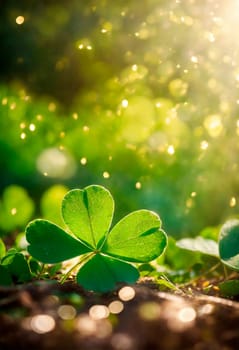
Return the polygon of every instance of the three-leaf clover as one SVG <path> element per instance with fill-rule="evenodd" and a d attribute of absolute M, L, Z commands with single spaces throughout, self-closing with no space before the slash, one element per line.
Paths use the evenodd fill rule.
<path fill-rule="evenodd" d="M 26 229 L 26 238 L 29 243 L 28 250 L 33 257 L 44 263 L 52 264 L 83 255 L 80 262 L 81 266 L 76 277 L 78 283 L 88 290 L 104 292 L 114 289 L 119 282 L 134 283 L 139 277 L 139 273 L 135 266 L 129 263 L 146 263 L 161 255 L 167 244 L 167 236 L 161 228 L 161 221 L 158 215 L 148 210 L 137 210 L 122 218 L 111 230 L 111 226 L 114 210 L 114 201 L 109 191 L 100 185 L 92 185 L 82 189 L 75 189 L 68 192 L 62 202 L 62 216 L 68 230 L 66 231 L 47 220 L 38 219 L 31 222 Z"/>

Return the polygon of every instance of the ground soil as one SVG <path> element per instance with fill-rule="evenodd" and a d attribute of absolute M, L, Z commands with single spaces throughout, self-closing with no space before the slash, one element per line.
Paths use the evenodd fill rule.
<path fill-rule="evenodd" d="M 59 350 L 63 349 L 96 350 L 155 350 L 160 349 L 169 350 L 185 350 L 189 349 L 198 350 L 220 350 L 239 349 L 239 302 L 197 293 L 161 292 L 157 286 L 149 283 L 139 283 L 132 286 L 136 295 L 128 301 L 122 301 L 119 296 L 118 291 L 101 295 L 85 291 L 71 280 L 62 285 L 57 282 L 50 282 L 42 281 L 9 288 L 0 287 L 0 350 L 19 349 L 44 349 Z M 92 318 L 89 312 L 94 305 L 104 305 L 108 307 L 112 301 L 119 301 L 122 309 L 108 315 L 101 314 L 102 310 Z M 43 328 L 35 329 L 33 320 L 40 315 L 49 315 L 52 322 L 47 330 L 47 321 L 43 322 Z M 62 315 L 59 311 L 62 305 L 73 306 L 75 314 L 67 313 Z"/>

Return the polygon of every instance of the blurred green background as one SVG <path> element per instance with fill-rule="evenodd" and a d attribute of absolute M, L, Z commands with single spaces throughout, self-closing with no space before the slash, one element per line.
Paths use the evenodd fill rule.
<path fill-rule="evenodd" d="M 183 0 L 112 1 L 108 0 L 80 1 L 53 1 L 14 0 L 1 2 L 0 21 L 0 41 L 1 45 L 0 64 L 0 154 L 1 176 L 0 227 L 2 235 L 16 229 L 23 229 L 27 221 L 34 217 L 45 216 L 59 221 L 56 213 L 62 197 L 67 189 L 80 188 L 94 183 L 106 186 L 112 193 L 116 202 L 116 221 L 131 210 L 145 208 L 154 210 L 161 216 L 166 233 L 176 237 L 195 235 L 205 227 L 220 225 L 227 217 L 238 215 L 239 185 L 238 169 L 239 129 L 239 48 L 237 35 L 239 28 L 239 1 Z"/>

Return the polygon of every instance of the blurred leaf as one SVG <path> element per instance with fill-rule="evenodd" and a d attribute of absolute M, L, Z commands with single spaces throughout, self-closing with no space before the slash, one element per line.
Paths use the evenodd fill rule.
<path fill-rule="evenodd" d="M 3 230 L 10 231 L 15 229 L 19 227 L 23 227 L 30 219 L 33 214 L 34 210 L 34 204 L 32 200 L 28 195 L 25 189 L 19 186 L 11 185 L 5 189 L 3 193 L 2 200 L 0 203 L 0 226 Z"/>
<path fill-rule="evenodd" d="M 230 297 L 237 296 L 239 295 L 239 280 L 230 280 L 222 282 L 219 285 L 219 289 L 222 296 L 226 297 Z"/>
<path fill-rule="evenodd" d="M 181 248 L 184 249 L 199 252 L 201 253 L 218 257 L 219 253 L 218 252 L 218 245 L 214 240 L 206 239 L 200 236 L 199 236 L 195 238 L 185 238 L 178 241 L 177 241 L 176 245 Z"/>
<path fill-rule="evenodd" d="M 223 263 L 234 269 L 239 270 L 239 220 L 233 219 L 235 220 L 230 220 L 225 223 L 222 227 L 220 231 L 219 238 L 219 251 L 220 257 Z"/>
<path fill-rule="evenodd" d="M 5 245 L 3 241 L 0 239 L 0 261 L 1 259 L 4 255 L 5 255 L 6 251 Z"/>
<path fill-rule="evenodd" d="M 168 239 L 168 245 L 165 254 L 164 253 L 165 259 L 165 264 L 169 266 L 172 269 L 179 270 L 183 269 L 187 270 L 200 261 L 200 255 L 196 253 L 191 251 L 183 250 L 177 246 L 177 244 L 174 238 L 170 237 Z"/>
<path fill-rule="evenodd" d="M 64 226 L 64 223 L 62 219 L 61 209 L 61 205 L 63 198 L 67 192 L 68 191 L 67 187 L 66 187 L 62 185 L 54 185 L 44 192 L 40 202 L 42 215 L 43 215 L 44 219 L 49 220 L 62 227 Z"/>
<path fill-rule="evenodd" d="M 8 270 L 5 266 L 1 265 L 0 266 L 0 285 L 3 286 L 9 286 L 13 283 L 12 282 L 11 276 Z"/>
<path fill-rule="evenodd" d="M 200 236 L 206 239 L 210 239 L 216 241 L 216 242 L 218 241 L 219 229 L 218 227 L 208 227 L 204 228 L 201 232 L 200 230 L 199 236 Z"/>
<path fill-rule="evenodd" d="M 26 282 L 30 280 L 32 276 L 30 271 L 29 266 L 25 257 L 22 253 L 12 253 L 8 254 L 7 252 L 6 256 L 2 259 L 2 266 L 6 267 L 8 271 L 12 277 L 14 281 L 19 282 Z"/>

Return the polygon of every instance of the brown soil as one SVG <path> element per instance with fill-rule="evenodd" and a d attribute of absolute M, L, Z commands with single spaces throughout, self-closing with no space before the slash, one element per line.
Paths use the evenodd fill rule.
<path fill-rule="evenodd" d="M 65 350 L 69 349 L 90 350 L 155 350 L 159 349 L 168 350 L 184 350 L 191 349 L 196 350 L 239 349 L 239 333 L 238 329 L 239 315 L 239 303 L 214 296 L 200 295 L 180 295 L 175 293 L 161 292 L 155 286 L 143 283 L 132 286 L 136 295 L 128 301 L 121 301 L 118 292 L 101 295 L 87 293 L 73 282 L 69 281 L 62 285 L 55 282 L 43 282 L 32 283 L 12 288 L 0 288 L 0 350 L 19 349 L 37 349 Z M 114 305 L 123 307 L 123 311 L 111 309 L 111 313 L 104 315 L 112 301 L 120 301 Z M 105 305 L 107 308 L 98 307 L 95 314 L 91 312 L 94 305 Z M 62 305 L 68 305 L 63 312 Z"/>

